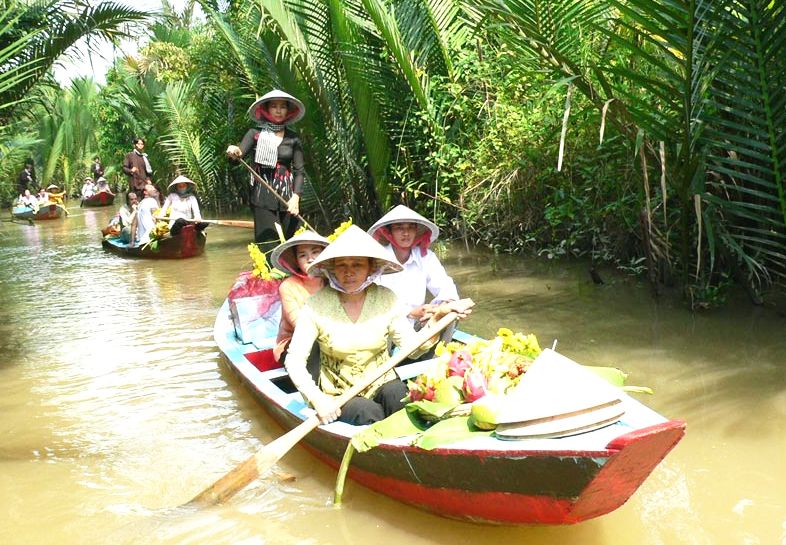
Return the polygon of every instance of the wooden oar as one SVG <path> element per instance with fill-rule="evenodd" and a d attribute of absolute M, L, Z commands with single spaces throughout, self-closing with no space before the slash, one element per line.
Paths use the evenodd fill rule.
<path fill-rule="evenodd" d="M 241 158 L 236 159 L 247 168 L 259 183 L 263 184 L 277 199 L 285 205 L 288 206 L 288 201 L 285 199 L 271 186 L 255 171 Z M 297 214 L 296 217 L 300 219 L 307 228 L 312 231 L 317 232 L 301 215 Z"/>
<path fill-rule="evenodd" d="M 183 219 L 186 221 L 194 223 L 205 223 L 231 227 L 237 227 L 250 229 L 254 229 L 254 222 L 246 220 L 226 220 L 204 219 L 198 220 L 194 219 L 163 217 L 157 217 L 156 220 L 165 221 L 170 221 L 178 219 Z"/>
<path fill-rule="evenodd" d="M 282 436 L 265 446 L 192 499 L 184 506 L 201 507 L 213 505 L 225 501 L 269 469 L 301 440 L 321 423 L 316 413 Z M 336 400 L 337 406 L 341 407 L 369 387 L 377 380 L 404 360 L 424 343 L 450 325 L 459 315 L 455 312 L 450 312 L 433 325 L 421 329 L 415 336 L 410 343 L 404 346 L 382 366 L 362 376 L 360 380 Z M 467 300 L 470 306 L 471 301 Z"/>

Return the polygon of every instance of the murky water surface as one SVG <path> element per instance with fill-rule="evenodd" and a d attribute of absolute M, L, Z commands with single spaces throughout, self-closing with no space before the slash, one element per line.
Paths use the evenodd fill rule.
<path fill-rule="evenodd" d="M 582 264 L 554 264 L 516 258 L 498 258 L 457 245 L 442 259 L 464 295 L 479 303 L 464 329 L 479 335 L 493 335 L 499 326 L 536 333 L 544 346 L 556 341 L 561 352 L 585 364 L 615 364 L 630 374 L 629 383 L 652 386 L 657 393 L 643 401 L 666 416 L 688 420 L 688 434 L 625 506 L 606 516 L 571 527 L 488 527 L 442 519 L 398 503 L 348 482 L 342 509 L 330 506 L 335 474 L 300 448 L 289 453 L 277 467 L 298 477 L 285 483 L 270 474 L 221 507 L 192 512 L 174 509 L 280 433 L 226 367 L 211 338 L 215 314 L 238 272 L 248 269 L 249 230 L 210 227 L 206 255 L 183 261 L 129 261 L 102 251 L 98 231 L 114 211 L 74 209 L 68 219 L 29 226 L 4 222 L 0 227 L 0 544 L 167 544 L 462 544 L 769 545 L 786 543 L 786 318 L 771 308 L 753 308 L 743 299 L 708 314 L 693 315 L 677 304 L 653 300 L 646 286 L 604 271 L 606 284 L 594 286 Z"/>

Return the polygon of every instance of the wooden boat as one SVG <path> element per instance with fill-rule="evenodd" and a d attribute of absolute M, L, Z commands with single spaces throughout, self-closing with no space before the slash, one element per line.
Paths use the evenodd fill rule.
<path fill-rule="evenodd" d="M 114 201 L 115 194 L 107 191 L 100 191 L 87 198 L 83 198 L 81 201 L 81 206 L 88 207 L 100 207 L 112 205 Z"/>
<path fill-rule="evenodd" d="M 684 435 L 685 423 L 679 420 L 669 420 L 620 391 L 625 410 L 621 419 L 610 425 L 568 437 L 507 440 L 487 436 L 426 450 L 411 445 L 408 439 L 384 440 L 375 448 L 353 456 L 347 476 L 361 485 L 400 501 L 446 517 L 476 522 L 499 524 L 573 524 L 611 512 L 626 502 L 659 463 Z M 218 313 L 214 328 L 215 341 L 232 368 L 275 421 L 287 432 L 313 413 L 271 354 L 274 338 L 243 344 L 237 340 L 229 304 L 226 300 Z M 361 428 L 339 422 L 315 428 L 303 441 L 304 446 L 323 462 L 338 469 L 350 438 Z M 470 337 L 457 331 L 453 338 L 467 343 Z M 396 368 L 402 378 L 408 378 L 407 365 Z"/>
<path fill-rule="evenodd" d="M 156 259 L 178 259 L 198 256 L 205 252 L 206 234 L 202 232 L 198 232 L 193 225 L 186 225 L 177 236 L 168 236 L 158 240 L 157 244 L 152 243 L 131 247 L 119 238 L 111 236 L 103 238 L 102 246 L 107 250 L 120 256 Z"/>
<path fill-rule="evenodd" d="M 29 206 L 23 205 L 17 205 L 12 208 L 12 215 L 15 219 L 30 220 L 46 220 L 59 219 L 65 217 L 68 213 L 66 209 L 62 204 L 50 202 L 42 205 L 35 209 Z"/>

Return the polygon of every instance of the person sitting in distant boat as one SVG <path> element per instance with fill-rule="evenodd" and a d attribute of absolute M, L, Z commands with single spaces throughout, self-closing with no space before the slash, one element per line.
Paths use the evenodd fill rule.
<path fill-rule="evenodd" d="M 128 192 L 126 195 L 126 202 L 119 210 L 117 214 L 113 217 L 108 226 L 101 232 L 106 236 L 116 236 L 123 242 L 127 244 L 131 241 L 131 226 L 135 217 L 139 201 L 135 192 Z"/>
<path fill-rule="evenodd" d="M 188 220 L 201 220 L 202 218 L 197 198 L 195 194 L 196 183 L 183 175 L 179 175 L 169 184 L 167 189 L 170 191 L 161 207 L 162 212 L 161 216 L 169 219 L 170 234 L 173 236 L 178 235 L 184 226 L 191 222 Z M 207 227 L 208 223 L 200 222 L 196 224 L 196 229 L 200 231 Z"/>
<path fill-rule="evenodd" d="M 49 201 L 58 204 L 63 204 L 64 198 L 64 192 L 60 191 L 60 188 L 54 184 L 50 184 L 46 189 L 48 196 Z"/>
<path fill-rule="evenodd" d="M 39 206 L 42 205 L 47 204 L 51 202 L 50 196 L 47 190 L 42 187 L 39 191 L 36 197 L 38 202 Z"/>
<path fill-rule="evenodd" d="M 113 194 L 110 188 L 107 180 L 103 177 L 99 177 L 95 183 L 95 189 L 96 193 L 105 192 L 111 194 Z"/>
<path fill-rule="evenodd" d="M 32 195 L 29 189 L 25 189 L 23 194 L 19 197 L 18 201 L 19 205 L 28 207 L 36 211 L 38 210 L 38 201 L 36 196 Z"/>
<path fill-rule="evenodd" d="M 398 205 L 387 213 L 369 229 L 368 233 L 383 245 L 389 258 L 402 265 L 403 271 L 379 277 L 378 283 L 392 290 L 407 309 L 408 317 L 413 325 L 428 320 L 433 309 L 438 304 L 459 299 L 456 286 L 453 280 L 447 273 L 439 259 L 428 247 L 439 237 L 439 229 L 434 223 L 404 205 Z M 429 304 L 425 303 L 427 290 L 433 297 Z"/>
<path fill-rule="evenodd" d="M 136 246 L 148 243 L 150 240 L 150 233 L 155 227 L 156 220 L 154 215 L 159 209 L 158 193 L 155 187 L 151 184 L 146 184 L 143 189 L 144 197 L 138 206 L 131 224 L 129 246 Z"/>
<path fill-rule="evenodd" d="M 37 200 L 35 196 L 31 194 L 30 189 L 25 189 L 23 194 L 19 196 L 18 201 L 20 205 L 28 206 L 32 206 L 35 202 L 37 205 Z"/>
<path fill-rule="evenodd" d="M 310 277 L 306 271 L 329 243 L 327 239 L 312 231 L 305 231 L 295 235 L 272 250 L 270 260 L 273 267 L 292 274 L 279 285 L 279 291 L 282 307 L 279 329 L 273 354 L 276 361 L 284 361 L 289 343 L 295 329 L 299 313 L 308 298 L 320 290 L 325 284 L 324 277 Z M 312 377 L 319 377 L 319 352 L 317 344 L 310 354 L 307 367 Z"/>
<path fill-rule="evenodd" d="M 93 179 L 90 177 L 85 177 L 83 185 L 81 191 L 81 195 L 82 199 L 87 199 L 91 197 L 95 194 L 95 185 Z"/>

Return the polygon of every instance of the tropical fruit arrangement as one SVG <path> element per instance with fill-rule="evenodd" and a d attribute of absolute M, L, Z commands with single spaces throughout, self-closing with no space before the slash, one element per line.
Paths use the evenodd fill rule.
<path fill-rule="evenodd" d="M 494 338 L 490 340 L 480 339 L 465 345 L 454 341 L 446 344 L 441 341 L 435 349 L 436 363 L 429 372 L 423 374 L 408 382 L 409 401 L 418 401 L 423 400 L 455 405 L 474 402 L 489 393 L 503 395 L 516 386 L 528 367 L 540 353 L 541 349 L 534 334 L 515 333 L 506 328 L 500 328 Z"/>

